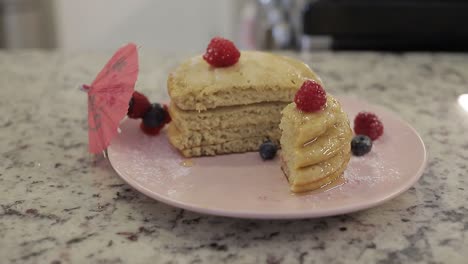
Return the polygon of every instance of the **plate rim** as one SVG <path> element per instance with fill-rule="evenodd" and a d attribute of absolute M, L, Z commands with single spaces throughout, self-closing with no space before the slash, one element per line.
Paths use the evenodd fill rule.
<path fill-rule="evenodd" d="M 354 96 L 342 95 L 344 96 L 337 96 L 338 100 L 351 100 L 366 104 L 383 111 L 390 115 L 394 119 L 406 126 L 417 138 L 423 150 L 423 161 L 414 175 L 410 177 L 403 187 L 395 190 L 379 199 L 375 199 L 356 205 L 349 205 L 336 207 L 329 209 L 321 209 L 318 211 L 314 209 L 301 212 L 292 212 L 260 213 L 250 210 L 238 211 L 240 210 L 232 211 L 222 209 L 201 207 L 171 199 L 153 192 L 144 186 L 135 182 L 129 177 L 125 176 L 114 164 L 112 146 L 108 147 L 108 159 L 110 164 L 120 178 L 124 180 L 129 185 L 145 195 L 151 198 L 169 205 L 175 207 L 207 215 L 219 216 L 244 219 L 262 219 L 266 220 L 281 219 L 295 219 L 316 218 L 340 215 L 372 208 L 382 204 L 397 197 L 412 187 L 422 176 L 427 165 L 427 150 L 422 138 L 415 128 L 406 121 L 390 110 L 381 106 L 372 104 L 364 100 L 359 99 Z"/>

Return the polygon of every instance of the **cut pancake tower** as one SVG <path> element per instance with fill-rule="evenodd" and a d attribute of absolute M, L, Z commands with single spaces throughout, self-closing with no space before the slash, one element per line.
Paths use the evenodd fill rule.
<path fill-rule="evenodd" d="M 168 81 L 168 90 L 171 101 L 169 110 L 172 121 L 168 130 L 168 136 L 171 144 L 179 150 L 184 156 L 190 157 L 256 151 L 263 142 L 270 140 L 278 145 L 281 134 L 279 127 L 281 116 L 281 110 L 292 101 L 297 90 L 302 82 L 307 79 L 313 79 L 320 82 L 316 74 L 305 64 L 294 59 L 273 54 L 255 51 L 243 51 L 237 63 L 229 67 L 217 68 L 210 66 L 200 55 L 190 59 L 182 64 L 170 74 Z"/>
<path fill-rule="evenodd" d="M 350 159 L 350 143 L 352 136 L 352 131 L 350 127 L 348 119 L 337 100 L 328 94 L 326 99 L 326 103 L 323 109 L 313 112 L 304 112 L 298 109 L 295 102 L 290 104 L 282 111 L 282 119 L 280 124 L 280 128 L 282 133 L 281 140 L 282 154 L 281 152 L 282 169 L 287 177 L 290 184 L 291 191 L 296 192 L 302 192 L 317 189 L 331 183 L 341 175 L 345 169 Z"/>

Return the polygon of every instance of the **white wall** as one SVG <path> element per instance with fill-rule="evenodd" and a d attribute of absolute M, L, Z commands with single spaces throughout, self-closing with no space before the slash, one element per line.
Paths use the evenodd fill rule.
<path fill-rule="evenodd" d="M 199 51 L 205 48 L 207 43 L 212 36 L 219 35 L 232 39 L 236 37 L 237 19 L 240 6 L 244 1 L 228 0 L 78 0 L 55 0 L 55 7 L 57 26 L 57 47 L 67 51 L 100 50 L 114 49 L 125 43 L 131 41 L 148 48 L 164 52 L 191 51 Z"/>

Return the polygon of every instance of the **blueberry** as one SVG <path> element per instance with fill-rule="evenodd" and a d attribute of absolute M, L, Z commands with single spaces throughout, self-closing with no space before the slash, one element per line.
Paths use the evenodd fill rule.
<path fill-rule="evenodd" d="M 270 160 L 274 158 L 276 154 L 277 150 L 277 146 L 270 141 L 268 141 L 261 144 L 259 151 L 260 155 L 263 160 Z"/>
<path fill-rule="evenodd" d="M 166 113 L 164 109 L 162 108 L 160 104 L 154 103 L 153 105 L 152 103 L 150 109 L 146 112 L 143 118 L 143 122 L 145 127 L 150 128 L 154 128 L 158 127 L 164 123 Z"/>
<path fill-rule="evenodd" d="M 352 153 L 356 156 L 362 156 L 366 154 L 371 151 L 372 147 L 372 141 L 368 136 L 364 135 L 357 135 L 352 139 L 351 144 L 351 149 Z"/>

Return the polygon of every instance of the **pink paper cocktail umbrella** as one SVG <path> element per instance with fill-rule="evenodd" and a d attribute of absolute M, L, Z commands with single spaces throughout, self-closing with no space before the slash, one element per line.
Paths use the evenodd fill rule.
<path fill-rule="evenodd" d="M 90 153 L 101 153 L 108 147 L 111 141 L 118 132 L 118 128 L 121 121 L 126 115 L 129 107 L 129 102 L 132 96 L 138 73 L 138 56 L 136 44 L 130 43 L 119 49 L 108 62 L 98 75 L 91 85 L 83 85 L 82 89 L 88 93 L 88 149 Z"/>

